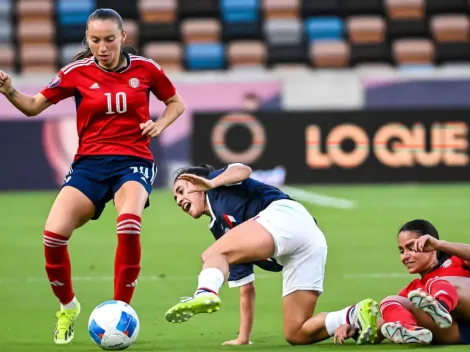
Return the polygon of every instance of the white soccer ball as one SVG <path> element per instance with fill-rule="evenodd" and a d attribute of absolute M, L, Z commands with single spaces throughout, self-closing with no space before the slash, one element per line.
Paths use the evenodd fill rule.
<path fill-rule="evenodd" d="M 140 325 L 138 316 L 134 309 L 129 305 L 121 301 L 112 300 L 104 302 L 96 307 L 91 314 L 88 323 L 88 330 L 91 338 L 98 346 L 105 350 L 124 350 L 135 342 L 139 332 Z"/>

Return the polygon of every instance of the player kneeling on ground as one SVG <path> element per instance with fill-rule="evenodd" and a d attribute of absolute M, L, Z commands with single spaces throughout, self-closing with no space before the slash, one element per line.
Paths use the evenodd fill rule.
<path fill-rule="evenodd" d="M 419 274 L 422 278 L 414 280 L 397 295 L 387 297 L 381 303 L 380 309 L 383 317 L 378 322 L 383 336 L 379 336 L 377 342 L 386 338 L 395 343 L 412 343 L 449 345 L 454 344 L 470 344 L 470 245 L 440 240 L 436 228 L 426 220 L 413 220 L 402 226 L 398 234 L 398 245 L 401 260 L 410 274 Z M 341 335 L 354 328 L 343 326 L 337 334 Z"/>
<path fill-rule="evenodd" d="M 375 341 L 377 331 L 375 311 L 378 305 L 371 298 L 337 312 L 313 315 L 318 298 L 322 292 L 327 251 L 327 243 L 315 220 L 303 206 L 278 189 L 250 178 L 251 168 L 242 164 L 233 164 L 217 171 L 206 165 L 185 168 L 179 171 L 174 183 L 173 192 L 176 203 L 186 213 L 197 219 L 204 215 L 211 217 L 210 228 L 216 240 L 202 255 L 203 269 L 199 276 L 197 289 L 194 296 L 183 300 L 166 312 L 166 320 L 175 323 L 180 323 L 199 313 L 211 313 L 220 309 L 221 302 L 218 293 L 225 280 L 233 287 L 240 287 L 241 305 L 239 337 L 224 344 L 249 344 L 252 329 L 255 297 L 253 265 L 272 271 L 283 271 L 283 296 L 284 336 L 290 344 L 309 344 L 321 341 L 332 336 L 340 325 L 347 322 L 356 327 L 358 344 Z"/>

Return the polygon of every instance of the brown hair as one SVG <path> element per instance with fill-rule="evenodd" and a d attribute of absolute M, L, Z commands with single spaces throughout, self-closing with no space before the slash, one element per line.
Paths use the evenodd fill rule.
<path fill-rule="evenodd" d="M 420 219 L 416 219 L 406 223 L 399 229 L 398 234 L 404 231 L 408 231 L 416 233 L 420 237 L 426 235 L 426 234 L 438 240 L 439 240 L 439 236 L 438 231 L 433 224 L 426 220 Z M 451 257 L 448 254 L 437 250 L 437 259 L 440 266 L 443 262 Z"/>
<path fill-rule="evenodd" d="M 106 8 L 101 8 L 96 10 L 88 17 L 86 25 L 86 29 L 88 29 L 88 25 L 90 21 L 97 20 L 112 20 L 116 22 L 118 26 L 121 31 L 123 30 L 123 22 L 122 18 L 119 13 L 112 9 Z M 80 52 L 73 57 L 72 62 L 90 57 L 92 53 L 87 43 L 86 44 L 86 37 L 83 42 L 86 47 L 86 49 Z M 132 51 L 137 52 L 137 49 L 133 46 L 127 46 L 122 48 L 122 51 L 127 52 Z"/>

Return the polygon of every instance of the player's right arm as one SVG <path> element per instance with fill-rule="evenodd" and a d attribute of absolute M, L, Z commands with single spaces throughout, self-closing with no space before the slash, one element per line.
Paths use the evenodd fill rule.
<path fill-rule="evenodd" d="M 448 254 L 456 256 L 462 259 L 467 267 L 470 267 L 470 246 L 469 244 L 461 243 L 449 242 L 441 240 L 439 241 L 438 250 L 439 250 Z"/>
<path fill-rule="evenodd" d="M 470 261 L 470 245 L 463 243 L 448 242 L 443 240 L 439 240 L 429 235 L 425 235 L 418 238 L 408 241 L 407 245 L 412 245 L 413 250 L 417 252 L 429 252 L 437 250 L 448 254 L 454 256 L 456 256 L 464 260 L 466 265 L 468 265 Z"/>
<path fill-rule="evenodd" d="M 254 281 L 240 287 L 240 327 L 239 332 L 238 339 L 242 344 L 246 344 L 250 343 L 250 338 L 253 326 L 254 319 L 255 303 L 255 290 Z"/>
<path fill-rule="evenodd" d="M 252 170 L 249 166 L 239 163 L 235 163 L 227 166 L 226 168 L 214 171 L 206 178 L 191 174 L 181 174 L 179 178 L 190 182 L 193 184 L 193 188 L 187 191 L 189 193 L 200 192 L 204 192 L 208 190 L 222 186 L 233 186 L 239 184 L 250 177 Z"/>
<path fill-rule="evenodd" d="M 44 94 L 39 93 L 33 96 L 27 95 L 21 92 L 14 88 L 12 84 L 11 79 L 4 71 L 0 71 L 0 92 L 6 96 L 6 97 L 16 108 L 27 116 L 36 116 L 47 108 L 53 104 L 43 95 Z"/>

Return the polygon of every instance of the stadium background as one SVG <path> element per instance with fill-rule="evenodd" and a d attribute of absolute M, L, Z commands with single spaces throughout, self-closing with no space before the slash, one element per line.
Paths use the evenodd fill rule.
<path fill-rule="evenodd" d="M 124 17 L 130 40 L 142 54 L 158 62 L 174 82 L 187 105 L 184 116 L 152 143 L 159 169 L 151 206 L 145 213 L 143 227 L 144 257 L 142 275 L 133 304 L 141 317 L 142 331 L 134 350 L 220 350 L 220 343 L 236 336 L 238 325 L 237 291 L 223 288 L 224 308 L 217 315 L 198 318 L 183 326 L 173 326 L 164 322 L 164 311 L 180 297 L 192 293 L 199 268 L 199 253 L 213 241 L 204 221 L 195 222 L 177 211 L 168 189 L 173 170 L 188 163 L 208 161 L 218 165 L 237 160 L 251 164 L 257 178 L 284 188 L 308 207 L 326 233 L 330 249 L 325 290 L 317 310 L 335 310 L 369 296 L 378 300 L 399 290 L 410 279 L 399 262 L 395 242 L 396 229 L 410 218 L 425 218 L 434 222 L 445 239 L 468 242 L 469 169 L 468 124 L 470 76 L 469 3 L 463 0 L 144 0 L 133 1 L 49 0 L 0 0 L 0 68 L 13 75 L 14 85 L 23 92 L 37 93 L 82 46 L 86 18 L 97 7 L 112 7 Z M 25 118 L 2 97 L 0 101 L 0 231 L 3 242 L 0 248 L 0 351 L 58 351 L 66 349 L 51 344 L 56 305 L 43 269 L 41 236 L 46 216 L 75 152 L 76 140 L 73 100 L 63 101 L 35 118 Z M 86 332 L 87 314 L 100 302 L 111 298 L 115 211 L 109 205 L 101 219 L 77 231 L 70 244 L 76 292 L 85 309 L 78 322 L 76 340 L 67 350 L 86 351 L 95 349 Z M 258 301 L 252 350 L 278 350 L 288 348 L 282 338 L 279 276 L 258 272 Z M 151 112 L 155 119 L 162 110 L 162 105 L 152 97 Z M 316 349 L 330 349 L 329 340 Z"/>

